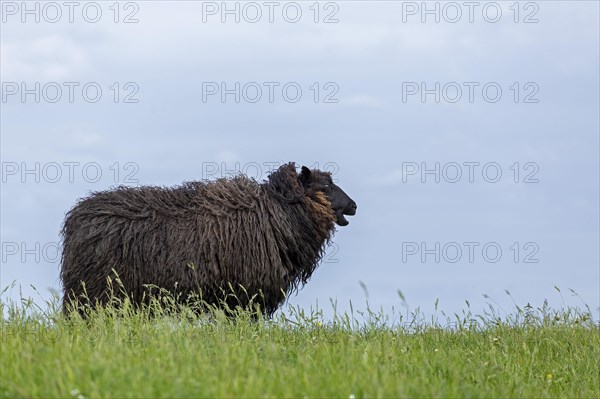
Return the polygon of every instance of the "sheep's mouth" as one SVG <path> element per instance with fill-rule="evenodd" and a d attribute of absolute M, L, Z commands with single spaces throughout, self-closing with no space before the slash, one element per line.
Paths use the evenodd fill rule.
<path fill-rule="evenodd" d="M 345 217 L 345 215 L 352 216 L 356 214 L 356 209 L 354 208 L 348 208 L 350 209 L 338 210 L 336 213 L 336 223 L 340 226 L 346 226 L 350 223 L 349 222 Z"/>

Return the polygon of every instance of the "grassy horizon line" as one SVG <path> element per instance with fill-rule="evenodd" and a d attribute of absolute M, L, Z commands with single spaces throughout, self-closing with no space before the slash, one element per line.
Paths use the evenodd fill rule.
<path fill-rule="evenodd" d="M 116 298 L 108 306 L 92 309 L 85 319 L 76 312 L 65 317 L 56 301 L 42 308 L 26 297 L 19 304 L 0 301 L 0 327 L 1 357 L 0 398 L 113 398 L 262 397 L 345 398 L 378 397 L 587 398 L 600 397 L 600 324 L 593 321 L 591 311 L 576 308 L 552 309 L 546 303 L 540 307 L 515 305 L 516 313 L 503 316 L 492 304 L 482 315 L 472 315 L 470 307 L 452 316 L 452 327 L 444 326 L 434 318 L 428 320 L 418 311 L 407 312 L 401 323 L 390 325 L 382 312 L 353 310 L 338 313 L 333 302 L 335 318 L 326 322 L 321 312 L 288 305 L 287 314 L 279 313 L 269 320 L 254 308 L 224 310 L 217 307 L 197 307 L 180 304 L 172 297 L 166 294 L 152 299 L 147 306 L 136 307 L 127 299 Z"/>

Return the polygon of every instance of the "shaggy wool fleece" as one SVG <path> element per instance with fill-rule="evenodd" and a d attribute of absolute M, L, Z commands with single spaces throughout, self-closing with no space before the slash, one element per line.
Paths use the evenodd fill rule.
<path fill-rule="evenodd" d="M 265 315 L 272 315 L 290 293 L 306 283 L 316 268 L 333 233 L 335 216 L 323 192 L 307 190 L 299 181 L 295 166 L 291 163 L 280 167 L 263 184 L 243 176 L 209 182 L 190 182 L 174 188 L 150 187 L 120 187 L 112 190 L 94 193 L 78 202 L 66 216 L 62 231 L 63 243 L 61 278 L 64 290 L 63 310 L 68 311 L 74 305 L 105 304 L 109 296 L 109 280 L 114 281 L 117 275 L 124 290 L 135 304 L 149 300 L 149 284 L 168 290 L 184 301 L 192 294 L 200 295 L 203 301 L 212 304 L 245 307 L 255 295 Z M 329 173 L 316 170 L 311 173 L 314 179 L 326 178 Z"/>

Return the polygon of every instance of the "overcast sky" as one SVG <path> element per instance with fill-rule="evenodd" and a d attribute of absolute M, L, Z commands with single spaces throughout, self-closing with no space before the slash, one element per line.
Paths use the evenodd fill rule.
<path fill-rule="evenodd" d="M 347 227 L 339 228 L 324 261 L 307 286 L 289 301 L 307 309 L 318 303 L 330 314 L 329 298 L 337 300 L 339 309 L 364 308 L 367 297 L 359 282 L 366 284 L 369 306 L 390 313 L 402 304 L 396 292 L 401 289 L 410 307 L 431 311 L 437 298 L 448 313 L 459 312 L 468 300 L 476 312 L 484 308 L 486 293 L 509 312 L 513 302 L 504 292 L 508 289 L 518 304 L 563 306 L 557 287 L 561 289 L 566 305 L 599 307 L 599 3 L 590 1 L 510 2 L 447 3 L 428 2 L 426 11 L 420 2 L 227 2 L 181 2 L 79 3 L 71 8 L 61 3 L 13 2 L 3 0 L 0 38 L 2 190 L 1 194 L 2 288 L 14 281 L 29 296 L 34 285 L 44 299 L 60 287 L 56 244 L 63 217 L 79 197 L 120 184 L 175 185 L 185 181 L 219 177 L 240 170 L 261 181 L 272 167 L 289 161 L 330 170 L 341 187 L 358 203 L 358 211 Z M 17 287 L 3 297 L 19 298 Z"/>

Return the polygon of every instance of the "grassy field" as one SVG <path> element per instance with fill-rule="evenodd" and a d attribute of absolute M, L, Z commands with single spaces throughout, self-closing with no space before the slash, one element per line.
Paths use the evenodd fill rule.
<path fill-rule="evenodd" d="M 292 397 L 311 398 L 412 397 L 543 398 L 547 397 L 598 398 L 600 393 L 600 330 L 588 310 L 517 307 L 513 315 L 500 318 L 492 310 L 481 316 L 474 316 L 468 311 L 447 319 L 443 325 L 435 320 L 427 322 L 417 313 L 408 314 L 394 323 L 369 310 L 360 323 L 350 314 L 337 315 L 334 320 L 324 323 L 318 311 L 308 314 L 294 308 L 272 320 L 256 319 L 241 310 L 236 318 L 228 317 L 218 311 L 198 316 L 185 307 L 174 312 L 171 305 L 153 303 L 152 310 L 134 311 L 125 306 L 98 311 L 86 320 L 76 317 L 64 318 L 51 303 L 42 309 L 27 299 L 20 304 L 2 303 L 0 398 L 87 398 Z"/>

